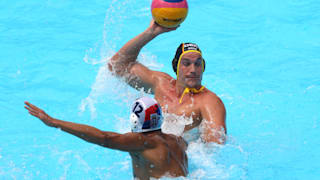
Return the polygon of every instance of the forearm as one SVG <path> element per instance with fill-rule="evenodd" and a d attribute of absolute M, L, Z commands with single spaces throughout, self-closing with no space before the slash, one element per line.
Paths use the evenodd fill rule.
<path fill-rule="evenodd" d="M 52 127 L 58 128 L 64 131 L 80 138 L 88 142 L 96 144 L 103 146 L 104 142 L 104 133 L 100 130 L 91 126 L 74 123 L 60 120 L 52 118 Z"/>
<path fill-rule="evenodd" d="M 127 133 L 123 135 L 118 133 L 103 131 L 100 130 L 91 126 L 80 124 L 64 121 L 53 118 L 47 114 L 41 109 L 30 103 L 26 101 L 25 103 L 26 105 L 25 107 L 31 115 L 36 117 L 40 119 L 43 123 L 50 127 L 60 128 L 62 130 L 66 132 L 76 136 L 86 141 L 106 147 L 120 150 L 125 151 L 134 151 L 143 149 L 146 145 L 144 139 L 140 134 L 134 133 Z M 148 144 L 150 145 L 150 141 Z"/>
<path fill-rule="evenodd" d="M 121 70 L 125 69 L 122 66 L 128 67 L 129 64 L 135 62 L 142 48 L 149 42 L 157 36 L 157 34 L 153 32 L 149 27 L 148 29 L 143 32 L 125 44 L 111 59 L 111 63 L 109 63 L 109 67 L 112 71 L 113 68 L 116 71 Z"/>
<path fill-rule="evenodd" d="M 118 54 L 120 54 L 120 56 L 127 56 L 132 58 L 136 58 L 138 55 L 141 49 L 149 42 L 157 36 L 152 30 L 148 28 L 143 32 L 128 42 L 119 50 Z"/>
<path fill-rule="evenodd" d="M 227 133 L 225 124 L 225 120 L 223 119 L 220 120 L 216 119 L 216 121 L 212 120 L 212 119 L 210 120 L 204 119 L 200 126 L 201 132 L 201 139 L 205 142 L 209 142 L 207 143 L 214 142 L 220 144 L 225 144 L 226 140 L 226 135 Z"/>
<path fill-rule="evenodd" d="M 130 135 L 128 136 L 122 135 L 118 133 L 107 131 L 102 131 L 98 129 L 91 126 L 74 123 L 65 121 L 63 121 L 56 119 L 52 120 L 53 124 L 52 128 L 53 127 L 59 128 L 64 131 L 68 133 L 72 134 L 88 142 L 96 144 L 105 147 L 109 148 L 128 152 L 129 151 L 139 150 L 143 149 L 146 145 L 144 143 L 143 139 L 141 138 L 140 137 L 138 141 L 137 135 Z"/>
<path fill-rule="evenodd" d="M 203 135 L 202 134 L 201 139 L 205 142 L 209 143 L 212 142 L 220 144 L 225 144 L 226 140 L 226 134 L 224 130 L 210 129 L 212 130 L 209 130 L 205 131 Z"/>

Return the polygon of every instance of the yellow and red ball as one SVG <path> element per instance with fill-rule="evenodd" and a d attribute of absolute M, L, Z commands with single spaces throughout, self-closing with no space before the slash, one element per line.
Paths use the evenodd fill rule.
<path fill-rule="evenodd" d="M 160 25 L 164 27 L 171 28 L 177 27 L 180 24 L 184 21 L 187 15 L 188 11 L 188 5 L 186 0 L 153 0 L 152 2 L 151 9 L 152 15 L 154 20 Z"/>

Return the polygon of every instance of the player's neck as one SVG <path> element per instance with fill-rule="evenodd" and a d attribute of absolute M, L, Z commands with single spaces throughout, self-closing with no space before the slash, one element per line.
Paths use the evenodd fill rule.
<path fill-rule="evenodd" d="M 179 83 L 179 81 L 177 80 L 175 85 L 176 91 L 177 96 L 180 97 L 181 97 L 184 92 L 186 88 L 193 89 L 193 88 L 198 90 L 199 89 L 203 86 L 201 84 L 194 87 L 188 87 L 184 84 L 183 83 Z"/>

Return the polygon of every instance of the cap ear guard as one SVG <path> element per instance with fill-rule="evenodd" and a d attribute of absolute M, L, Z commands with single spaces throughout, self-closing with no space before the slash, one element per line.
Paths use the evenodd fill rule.
<path fill-rule="evenodd" d="M 172 61 L 172 66 L 175 73 L 177 74 L 177 70 L 178 62 L 179 58 L 182 53 L 184 43 L 181 43 L 178 47 L 176 51 L 174 59 Z"/>
<path fill-rule="evenodd" d="M 178 59 L 174 58 L 172 61 L 172 66 L 175 73 L 177 74 L 177 65 Z"/>
<path fill-rule="evenodd" d="M 202 72 L 206 71 L 205 70 L 205 61 L 202 57 L 202 64 L 203 62 L 202 66 L 203 64 L 203 68 Z"/>

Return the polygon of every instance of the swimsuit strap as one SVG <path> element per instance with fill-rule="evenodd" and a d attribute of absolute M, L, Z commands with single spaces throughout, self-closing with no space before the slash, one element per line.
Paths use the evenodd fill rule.
<path fill-rule="evenodd" d="M 193 93 L 200 93 L 202 91 L 204 91 L 202 90 L 206 87 L 202 86 L 201 87 L 198 91 L 196 88 L 185 88 L 185 89 L 179 101 L 179 104 L 183 103 L 182 102 L 182 100 L 185 94 L 192 92 Z"/>

